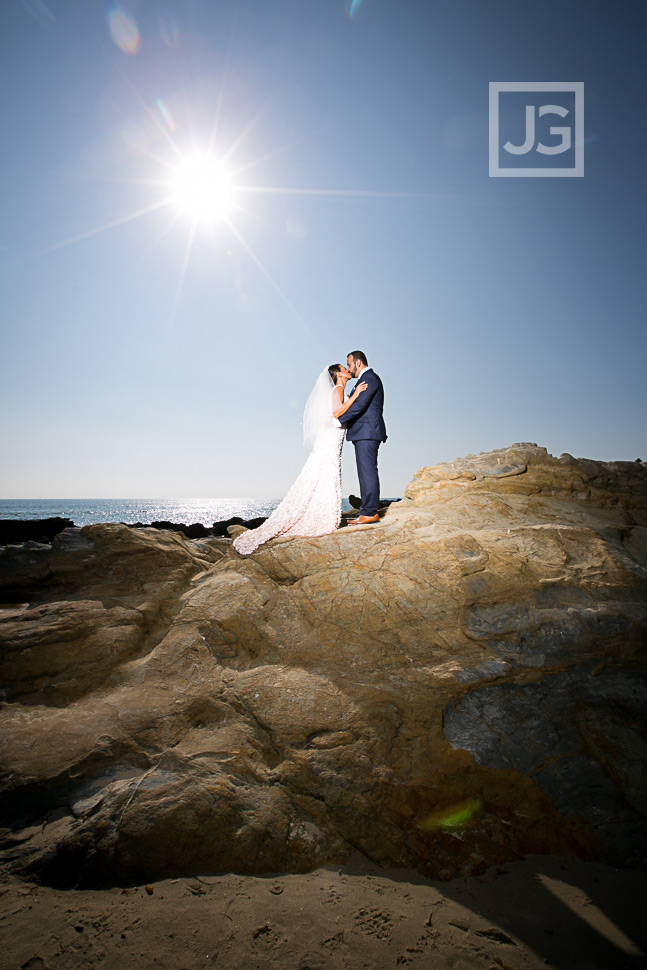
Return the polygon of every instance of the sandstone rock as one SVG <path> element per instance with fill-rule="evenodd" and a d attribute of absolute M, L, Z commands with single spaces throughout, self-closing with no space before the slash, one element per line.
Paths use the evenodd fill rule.
<path fill-rule="evenodd" d="M 180 534 L 107 525 L 63 532 L 48 554 L 30 548 L 4 550 L 0 567 L 13 607 L 0 613 L 6 646 L 2 666 L 6 697 L 0 713 L 5 862 L 41 878 L 75 885 L 227 869 L 250 873 L 305 869 L 346 858 L 357 848 L 379 864 L 414 865 L 432 876 L 472 872 L 532 851 L 596 856 L 619 865 L 645 865 L 645 710 L 647 695 L 644 644 L 647 621 L 647 470 L 642 464 L 554 458 L 535 445 L 524 444 L 421 470 L 376 527 L 347 529 L 315 539 L 280 538 L 241 558 L 226 539 L 189 540 Z"/>
<path fill-rule="evenodd" d="M 0 552 L 0 601 L 30 600 L 29 605 L 0 611 L 0 683 L 6 699 L 28 704 L 61 705 L 79 697 L 117 675 L 121 663 L 149 649 L 150 639 L 159 624 L 165 632 L 176 608 L 176 601 L 194 576 L 209 569 L 214 560 L 225 553 L 214 543 L 208 554 L 173 534 L 131 530 L 124 525 L 100 526 L 67 529 L 55 537 L 52 545 L 8 547 Z"/>

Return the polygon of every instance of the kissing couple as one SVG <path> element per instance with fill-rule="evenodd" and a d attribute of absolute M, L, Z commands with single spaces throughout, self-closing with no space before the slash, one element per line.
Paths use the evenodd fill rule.
<path fill-rule="evenodd" d="M 388 439 L 383 417 L 384 389 L 379 377 L 370 367 L 363 351 L 354 351 L 347 356 L 347 366 L 332 364 L 321 372 L 306 403 L 303 422 L 304 442 L 311 450 L 303 469 L 281 503 L 260 527 L 243 532 L 234 539 L 233 545 L 238 552 L 247 555 L 267 540 L 280 536 L 318 536 L 334 532 L 341 522 L 341 453 L 345 437 L 354 444 L 361 499 L 358 517 L 349 521 L 348 525 L 361 525 L 377 522 L 380 490 L 377 462 L 379 445 Z M 353 378 L 358 379 L 350 398 L 345 399 L 346 384 Z"/>

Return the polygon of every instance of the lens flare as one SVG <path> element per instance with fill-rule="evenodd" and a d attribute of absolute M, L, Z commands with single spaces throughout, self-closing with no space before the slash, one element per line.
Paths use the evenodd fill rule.
<path fill-rule="evenodd" d="M 134 54 L 139 50 L 140 44 L 140 36 L 138 27 L 136 22 L 132 16 L 118 6 L 114 6 L 109 9 L 108 14 L 108 23 L 109 29 L 112 39 L 116 45 L 123 53 Z"/>
<path fill-rule="evenodd" d="M 454 831 L 465 827 L 470 821 L 476 812 L 480 810 L 482 802 L 477 798 L 472 798 L 446 807 L 442 810 L 433 813 L 418 824 L 421 831 L 431 831 L 435 830 L 448 831 Z"/>
<path fill-rule="evenodd" d="M 160 97 L 155 102 L 167 126 L 171 132 L 175 132 L 175 125 L 169 110 L 164 102 Z"/>
<path fill-rule="evenodd" d="M 180 44 L 180 35 L 176 20 L 171 14 L 164 14 L 160 19 L 160 34 L 163 41 L 170 49 L 177 49 Z"/>

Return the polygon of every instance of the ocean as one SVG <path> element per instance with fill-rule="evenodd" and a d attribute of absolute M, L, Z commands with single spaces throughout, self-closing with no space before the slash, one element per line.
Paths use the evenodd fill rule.
<path fill-rule="evenodd" d="M 44 519 L 58 516 L 71 519 L 78 526 L 107 522 L 135 523 L 140 522 L 144 524 L 156 521 L 166 521 L 189 525 L 197 523 L 209 527 L 216 523 L 237 516 L 245 520 L 269 515 L 279 503 L 281 499 L 261 499 L 223 498 L 216 499 L 0 499 L 0 519 Z M 341 506 L 345 512 L 350 510 L 350 504 L 344 499 Z"/>

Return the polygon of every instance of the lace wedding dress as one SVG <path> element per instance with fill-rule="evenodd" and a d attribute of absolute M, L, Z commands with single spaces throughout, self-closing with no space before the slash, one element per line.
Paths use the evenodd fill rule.
<path fill-rule="evenodd" d="M 240 554 L 249 554 L 265 541 L 278 536 L 319 536 L 333 532 L 338 528 L 341 518 L 341 454 L 346 432 L 333 415 L 333 408 L 339 407 L 339 400 L 332 390 L 332 381 L 329 380 L 328 409 L 324 416 L 320 416 L 312 450 L 301 472 L 281 503 L 260 527 L 243 532 L 235 538 L 233 544 Z"/>

